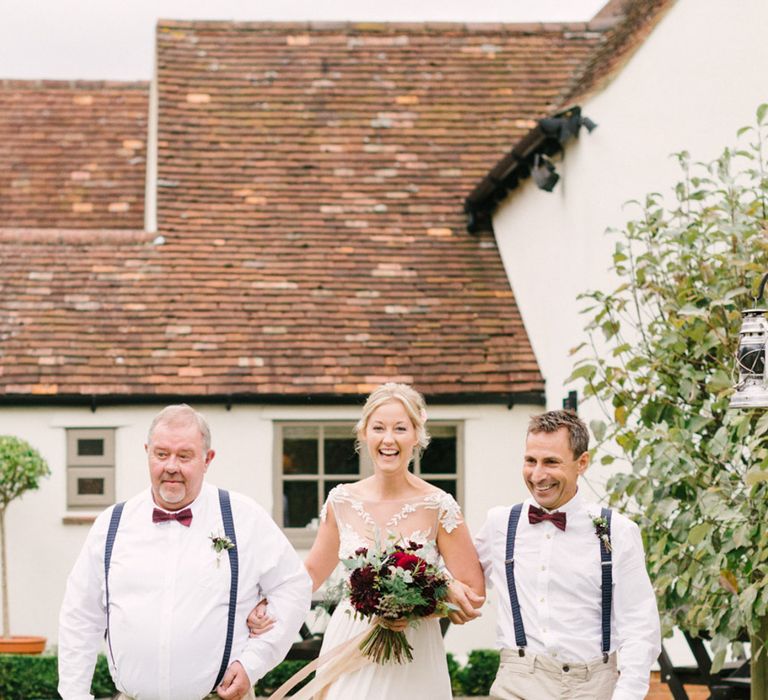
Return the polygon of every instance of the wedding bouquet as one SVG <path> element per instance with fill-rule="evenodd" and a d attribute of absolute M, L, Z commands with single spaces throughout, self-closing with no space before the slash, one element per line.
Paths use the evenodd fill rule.
<path fill-rule="evenodd" d="M 360 547 L 353 556 L 342 561 L 351 572 L 347 583 L 350 602 L 357 617 L 374 618 L 375 626 L 360 644 L 361 652 L 374 662 L 382 664 L 389 662 L 401 663 L 413 661 L 412 648 L 408 642 L 404 632 L 392 630 L 382 625 L 380 621 L 392 621 L 405 618 L 415 624 L 421 618 L 435 614 L 445 616 L 452 607 L 446 600 L 449 580 L 446 574 L 426 558 L 423 545 L 410 541 L 400 544 L 394 543 L 372 550 Z"/>

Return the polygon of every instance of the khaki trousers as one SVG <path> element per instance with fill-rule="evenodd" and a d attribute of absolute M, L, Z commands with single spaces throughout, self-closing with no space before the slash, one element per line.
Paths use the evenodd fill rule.
<path fill-rule="evenodd" d="M 122 693 L 118 693 L 113 700 L 133 700 L 133 698 Z M 255 700 L 255 695 L 252 687 L 249 692 L 244 696 L 243 700 Z M 219 696 L 215 693 L 213 693 L 206 696 L 201 700 L 219 700 Z"/>
<path fill-rule="evenodd" d="M 503 649 L 501 653 L 501 660 L 499 670 L 490 691 L 490 697 L 495 700 L 610 700 L 618 678 L 618 674 L 615 654 L 611 654 L 607 663 L 600 658 L 587 664 L 563 663 L 546 656 L 527 654 L 521 658 L 517 650 Z"/>

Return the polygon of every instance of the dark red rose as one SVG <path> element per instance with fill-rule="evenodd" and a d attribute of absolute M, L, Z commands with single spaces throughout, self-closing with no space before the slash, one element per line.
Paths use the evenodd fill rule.
<path fill-rule="evenodd" d="M 390 557 L 390 564 L 405 570 L 422 572 L 426 567 L 426 563 L 416 555 L 398 551 L 393 553 Z"/>

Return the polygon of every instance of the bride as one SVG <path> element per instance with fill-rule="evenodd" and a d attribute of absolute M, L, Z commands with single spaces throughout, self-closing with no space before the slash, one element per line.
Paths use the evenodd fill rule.
<path fill-rule="evenodd" d="M 483 575 L 470 534 L 463 520 L 460 509 L 453 497 L 411 473 L 408 468 L 410 461 L 429 445 L 423 396 L 406 384 L 387 383 L 378 387 L 368 398 L 355 429 L 359 450 L 365 445 L 373 461 L 374 475 L 354 483 L 338 485 L 330 492 L 321 512 L 318 534 L 305 562 L 315 590 L 330 576 L 341 558 L 351 557 L 358 547 L 373 547 L 377 532 L 384 542 L 389 535 L 423 544 L 428 555 L 441 558 L 450 575 L 473 591 L 476 605 L 481 604 L 485 593 Z M 431 616 L 406 627 L 406 621 L 397 621 L 390 627 L 404 631 L 413 649 L 413 662 L 404 664 L 370 664 L 340 677 L 327 688 L 326 700 L 388 700 L 399 697 L 420 697 L 432 700 L 450 700 L 452 696 L 445 652 L 438 619 Z M 354 618 L 349 601 L 344 598 L 336 608 L 326 630 L 320 656 L 364 631 L 369 622 Z M 272 626 L 261 604 L 248 618 L 249 627 L 261 634 Z M 458 611 L 458 621 L 466 621 Z"/>

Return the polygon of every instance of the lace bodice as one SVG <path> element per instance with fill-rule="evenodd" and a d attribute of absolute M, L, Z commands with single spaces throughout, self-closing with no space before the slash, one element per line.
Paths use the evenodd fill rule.
<path fill-rule="evenodd" d="M 460 507 L 451 495 L 440 490 L 405 500 L 387 501 L 365 501 L 354 496 L 347 485 L 341 484 L 332 489 L 320 513 L 321 520 L 326 521 L 328 506 L 332 508 L 340 533 L 339 557 L 344 558 L 350 557 L 358 547 L 370 547 L 376 540 L 377 534 L 382 540 L 390 536 L 411 540 L 424 545 L 436 543 L 439 526 L 449 533 L 463 522 Z"/>

